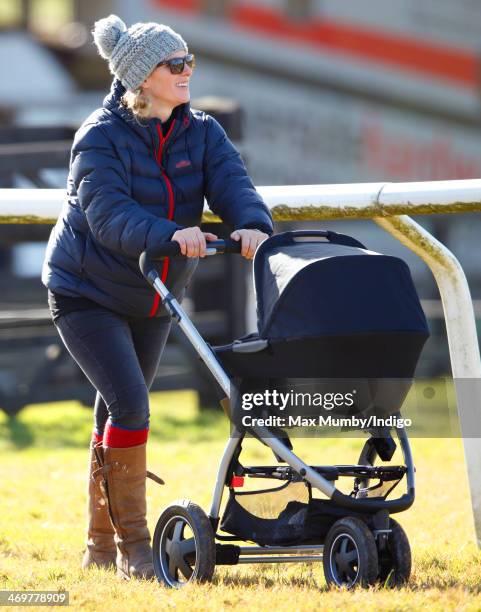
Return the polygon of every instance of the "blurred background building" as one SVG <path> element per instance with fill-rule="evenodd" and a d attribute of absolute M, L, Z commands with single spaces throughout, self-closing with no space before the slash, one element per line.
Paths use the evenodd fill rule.
<path fill-rule="evenodd" d="M 115 12 L 128 24 L 151 20 L 169 24 L 183 35 L 199 61 L 192 85 L 193 101 L 223 113 L 221 103 L 206 96 L 233 100 L 224 117 L 257 185 L 405 181 L 479 178 L 481 174 L 481 72 L 480 68 L 481 4 L 470 0 L 299 0 L 13 0 L 0 0 L 0 167 L 0 187 L 64 187 L 69 148 L 74 130 L 103 99 L 111 79 L 105 62 L 96 53 L 90 33 L 95 20 Z M 19 376 L 7 373 L 10 356 L 25 321 L 18 321 L 18 311 L 28 308 L 30 312 L 45 310 L 45 292 L 39 283 L 39 272 L 49 226 L 0 226 L 0 305 L 4 351 L 0 351 L 0 394 L 15 395 Z M 327 227 L 355 235 L 373 249 L 403 256 L 411 267 L 434 333 L 420 369 L 422 374 L 437 375 L 449 373 L 449 359 L 439 296 L 430 272 L 424 264 L 370 221 L 328 222 Z M 220 340 L 242 332 L 251 324 L 239 307 L 232 313 L 233 292 L 243 294 L 243 271 L 233 277 L 224 264 L 209 262 L 212 271 L 196 281 L 191 297 L 193 310 L 203 313 L 206 332 Z M 481 321 L 481 254 L 479 214 L 422 217 L 418 220 L 456 254 L 468 276 L 477 315 Z M 218 283 L 223 278 L 224 297 L 211 305 L 202 289 Z"/>

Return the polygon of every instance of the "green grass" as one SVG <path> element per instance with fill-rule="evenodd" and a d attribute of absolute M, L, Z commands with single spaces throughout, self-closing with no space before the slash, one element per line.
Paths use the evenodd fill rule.
<path fill-rule="evenodd" d="M 413 439 L 412 443 L 417 469 L 417 499 L 413 508 L 398 517 L 408 534 L 413 550 L 413 574 L 408 587 L 393 591 L 381 588 L 353 591 L 327 590 L 319 564 L 257 565 L 218 568 L 212 585 L 191 585 L 180 591 L 169 591 L 153 583 L 119 581 L 113 573 L 96 570 L 85 572 L 79 570 L 84 539 L 85 475 L 88 443 L 91 427 L 91 412 L 74 402 L 29 406 L 13 420 L 0 413 L 0 480 L 2 484 L 0 503 L 0 589 L 67 589 L 70 593 L 71 607 L 106 612 L 112 610 L 227 610 L 364 610 L 477 610 L 481 609 L 481 555 L 475 545 L 462 445 L 459 439 Z M 164 478 L 167 484 L 163 488 L 148 481 L 149 523 L 152 529 L 163 507 L 180 497 L 189 497 L 207 509 L 210 502 L 217 464 L 228 434 L 228 424 L 220 411 L 198 412 L 195 393 L 188 392 L 160 393 L 152 395 L 152 423 L 148 451 L 149 468 Z M 302 456 L 319 463 L 354 462 L 362 442 L 355 439 L 331 440 L 302 440 Z M 251 440 L 246 443 L 245 462 L 271 460 L 263 447 Z"/>

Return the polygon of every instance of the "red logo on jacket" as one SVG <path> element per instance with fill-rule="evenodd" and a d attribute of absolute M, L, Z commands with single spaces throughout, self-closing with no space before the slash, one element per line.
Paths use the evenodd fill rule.
<path fill-rule="evenodd" d="M 188 160 L 182 160 L 175 164 L 176 169 L 177 168 L 183 168 L 187 167 L 191 165 L 191 162 Z"/>

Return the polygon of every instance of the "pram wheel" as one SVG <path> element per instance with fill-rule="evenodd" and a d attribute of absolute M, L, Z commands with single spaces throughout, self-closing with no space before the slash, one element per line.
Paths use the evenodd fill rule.
<path fill-rule="evenodd" d="M 329 531 L 325 539 L 323 555 L 323 563 L 325 578 L 328 585 L 345 586 L 352 589 L 355 585 L 367 586 L 374 584 L 378 576 L 378 554 L 374 535 L 362 520 L 354 517 L 345 517 L 335 522 Z"/>
<path fill-rule="evenodd" d="M 390 518 L 390 529 L 392 530 L 388 537 L 385 548 L 378 552 L 379 560 L 379 580 L 383 585 L 391 587 L 403 586 L 409 579 L 411 571 L 411 550 L 407 536 L 403 528 L 394 519 Z"/>
<path fill-rule="evenodd" d="M 156 576 L 159 581 L 170 587 L 179 588 L 192 581 L 211 581 L 214 572 L 216 557 L 215 539 L 211 524 L 203 510 L 196 504 L 187 500 L 181 500 L 167 507 L 160 516 L 155 529 L 153 540 L 153 563 Z"/>

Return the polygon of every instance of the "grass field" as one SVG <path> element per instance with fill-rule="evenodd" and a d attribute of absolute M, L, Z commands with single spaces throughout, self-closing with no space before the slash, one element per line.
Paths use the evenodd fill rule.
<path fill-rule="evenodd" d="M 71 608 L 100 611 L 121 610 L 259 610 L 286 611 L 323 610 L 481 610 L 481 554 L 475 546 L 462 446 L 460 439 L 413 439 L 412 444 L 417 470 L 417 497 L 414 508 L 397 517 L 408 533 L 413 551 L 413 573 L 409 586 L 398 590 L 380 588 L 352 591 L 326 589 L 321 564 L 251 565 L 217 569 L 212 585 L 193 585 L 179 591 L 166 590 L 155 583 L 119 581 L 114 574 L 98 570 L 83 572 L 79 569 L 84 538 L 85 475 L 88 443 L 91 426 L 91 412 L 74 402 L 29 406 L 14 420 L 0 414 L 0 469 L 2 488 L 0 503 L 0 589 L 64 589 L 69 591 Z M 162 508 L 177 498 L 188 497 L 208 509 L 218 461 L 228 434 L 228 424 L 220 412 L 198 412 L 194 392 L 153 394 L 151 432 L 148 450 L 149 468 L 163 477 L 167 484 L 163 488 L 148 481 L 149 523 L 152 529 Z M 303 457 L 322 464 L 355 462 L 361 442 L 355 439 L 302 441 Z M 245 458 L 254 461 L 270 460 L 262 447 L 249 440 Z"/>

